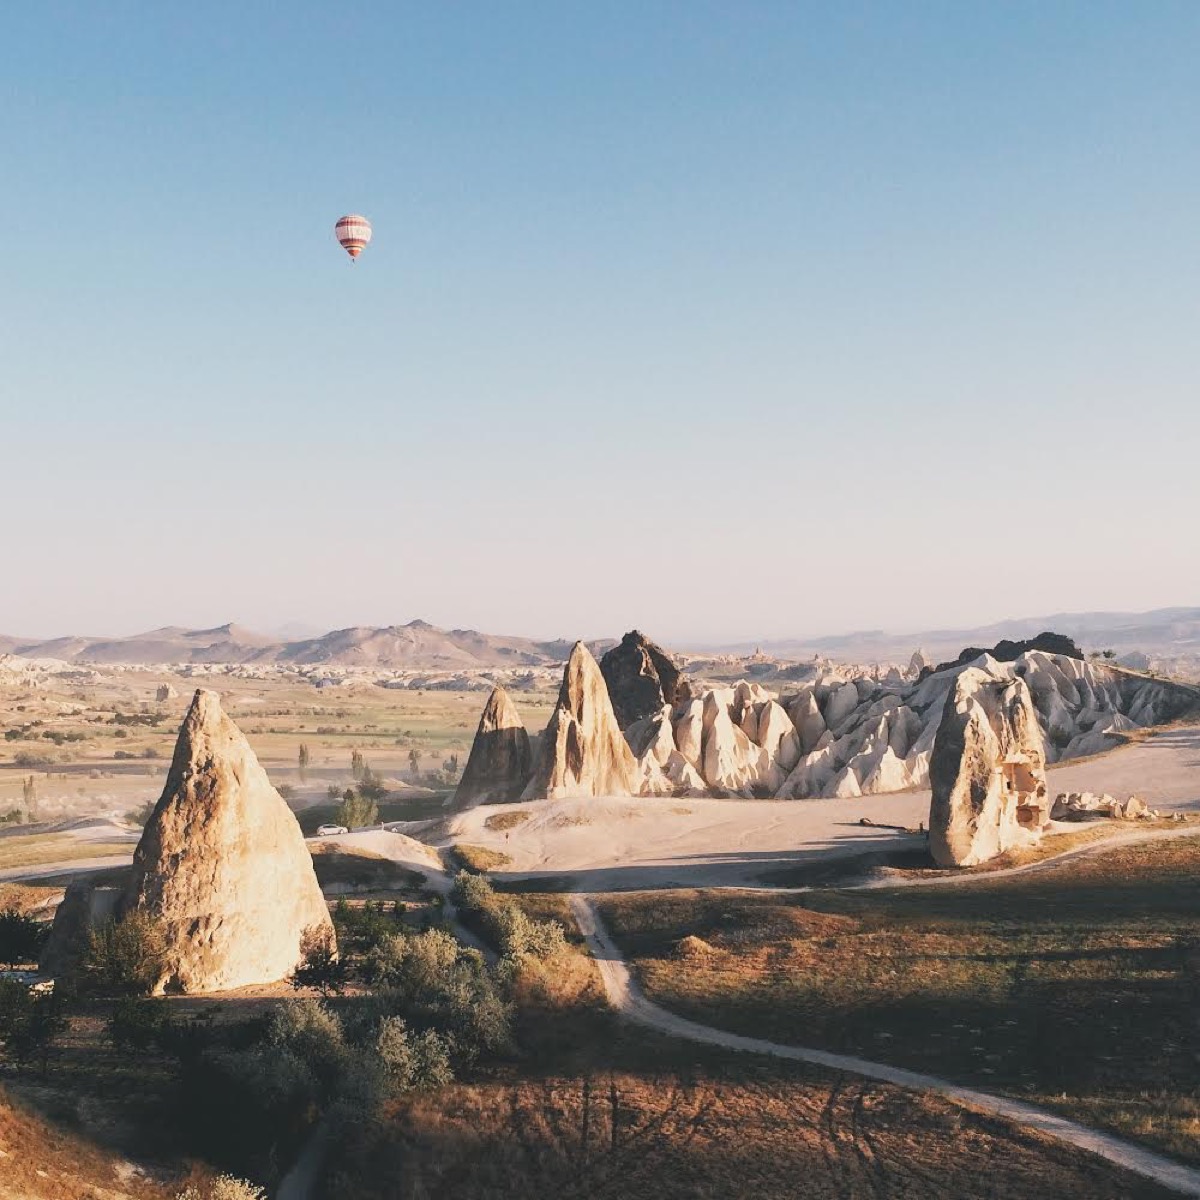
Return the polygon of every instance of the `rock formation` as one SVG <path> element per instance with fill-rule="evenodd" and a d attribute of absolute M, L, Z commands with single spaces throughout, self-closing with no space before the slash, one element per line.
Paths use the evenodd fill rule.
<path fill-rule="evenodd" d="M 930 760 L 946 700 L 965 670 L 980 669 L 997 678 L 1025 680 L 1045 739 L 1045 760 L 1051 763 L 1111 749 L 1127 731 L 1172 721 L 1200 708 L 1200 689 L 1139 674 L 1108 664 L 1032 648 L 1002 662 L 983 652 L 967 665 L 950 665 L 931 672 L 915 655 L 908 672 L 841 666 L 822 660 L 811 667 L 817 675 L 778 695 L 754 682 L 712 686 L 672 678 L 661 666 L 654 644 L 634 631 L 604 657 L 614 686 L 638 717 L 621 724 L 635 765 L 630 791 L 640 795 L 680 794 L 779 798 L 854 797 L 922 786 L 928 783 Z M 578 778 L 567 784 L 564 776 L 556 786 L 569 788 L 569 794 L 596 794 Z M 527 799 L 546 794 L 538 784 L 521 793 Z M 567 760 L 566 743 L 560 752 L 550 745 L 551 759 Z M 1002 643 L 1000 649 L 1010 655 L 1025 643 Z M 556 719 L 547 734 L 567 735 Z M 540 764 L 543 758 L 531 739 L 531 759 Z M 1054 634 L 1033 641 L 1058 645 Z M 712 659 L 713 668 L 729 665 Z"/>
<path fill-rule="evenodd" d="M 682 697 L 687 685 L 681 682 L 680 672 L 664 650 L 634 629 L 601 657 L 600 666 L 618 724 L 623 729 L 638 721 L 658 712 L 665 705 L 674 706 Z"/>
<path fill-rule="evenodd" d="M 503 687 L 497 686 L 492 691 L 484 708 L 466 766 L 454 797 L 455 805 L 467 807 L 483 803 L 501 803 L 517 800 L 529 779 L 532 764 L 529 736 L 512 701 Z"/>
<path fill-rule="evenodd" d="M 582 796 L 626 796 L 639 794 L 638 764 L 619 727 L 600 668 L 583 642 L 576 642 L 566 665 L 558 702 L 541 740 L 534 773 L 521 798 L 526 800 Z"/>
<path fill-rule="evenodd" d="M 121 898 L 121 889 L 117 887 L 103 887 L 88 879 L 73 881 L 68 885 L 63 899 L 56 910 L 50 935 L 43 949 L 39 962 L 39 970 L 48 976 L 59 978 L 71 974 L 80 963 L 88 948 L 91 930 L 103 922 L 114 917 Z"/>
<path fill-rule="evenodd" d="M 1050 819 L 1042 735 L 1029 688 L 1021 677 L 995 674 L 973 666 L 961 672 L 947 698 L 934 743 L 930 769 L 932 795 L 929 824 L 930 849 L 935 862 L 942 867 L 977 865 L 1011 848 L 1035 840 Z"/>
<path fill-rule="evenodd" d="M 271 783 L 241 731 L 222 711 L 216 692 L 198 690 L 182 725 L 164 790 L 135 852 L 131 879 L 122 900 L 121 910 L 143 909 L 163 924 L 169 949 L 168 969 L 159 989 L 174 992 L 208 992 L 285 979 L 300 961 L 302 940 L 307 934 L 332 941 L 334 930 L 298 822 Z"/>

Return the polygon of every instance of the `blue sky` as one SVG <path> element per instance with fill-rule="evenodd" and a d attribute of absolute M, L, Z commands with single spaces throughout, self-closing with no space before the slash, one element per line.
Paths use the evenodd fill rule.
<path fill-rule="evenodd" d="M 6 12 L 0 62 L 0 406 L 8 584 L 0 594 L 0 633 L 129 632 L 166 623 L 337 626 L 425 619 L 504 632 L 593 637 L 636 625 L 666 640 L 805 635 L 862 627 L 919 628 L 1070 609 L 1135 609 L 1200 600 L 1196 527 L 1200 496 L 1200 5 L 1189 3 L 692 3 L 29 5 Z M 354 268 L 332 241 L 332 222 L 347 210 L 367 213 L 377 237 Z"/>

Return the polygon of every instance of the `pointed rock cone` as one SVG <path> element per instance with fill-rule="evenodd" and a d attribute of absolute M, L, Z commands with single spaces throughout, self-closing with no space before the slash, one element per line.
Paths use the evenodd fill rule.
<path fill-rule="evenodd" d="M 270 782 L 243 734 L 221 708 L 217 693 L 198 689 L 182 725 L 166 785 L 135 852 L 132 876 L 121 909 L 142 909 L 162 922 L 168 943 L 168 970 L 159 991 L 206 993 L 285 979 L 300 962 L 304 937 L 332 940 L 335 932 L 297 820 Z"/>
<path fill-rule="evenodd" d="M 599 661 L 619 727 L 626 729 L 635 722 L 658 713 L 664 705 L 673 706 L 688 695 L 687 684 L 681 682 L 680 671 L 665 651 L 638 631 L 634 630 L 624 635 L 620 643 L 608 650 Z"/>
<path fill-rule="evenodd" d="M 567 662 L 558 703 L 543 735 L 533 776 L 522 796 L 522 800 L 586 796 L 629 796 L 637 793 L 639 785 L 636 761 L 617 723 L 604 679 L 593 656 L 582 642 L 576 643 Z"/>
<path fill-rule="evenodd" d="M 503 803 L 517 800 L 529 779 L 532 764 L 529 736 L 513 703 L 505 689 L 497 686 L 492 691 L 484 708 L 466 766 L 454 797 L 456 806 L 465 808 L 484 803 Z"/>

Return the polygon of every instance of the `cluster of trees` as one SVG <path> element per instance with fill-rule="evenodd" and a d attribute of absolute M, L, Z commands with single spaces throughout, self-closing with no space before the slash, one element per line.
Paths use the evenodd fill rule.
<path fill-rule="evenodd" d="M 565 949 L 565 931 L 558 921 L 535 921 L 516 904 L 495 892 L 486 876 L 463 870 L 456 874 L 452 899 L 466 923 L 506 959 L 519 960 L 528 956 L 544 959 L 551 958 Z"/>

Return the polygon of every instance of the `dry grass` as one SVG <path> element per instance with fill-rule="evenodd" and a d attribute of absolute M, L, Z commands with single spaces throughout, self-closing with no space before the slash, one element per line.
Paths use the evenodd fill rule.
<path fill-rule="evenodd" d="M 506 831 L 517 827 L 529 819 L 531 814 L 527 811 L 521 810 L 492 814 L 486 818 L 484 824 L 485 828 L 492 831 Z"/>
<path fill-rule="evenodd" d="M 342 885 L 361 890 L 384 891 L 411 891 L 420 889 L 427 876 L 401 866 L 381 854 L 328 842 L 311 846 L 314 869 L 320 887 L 327 888 Z"/>
<path fill-rule="evenodd" d="M 85 1140 L 29 1113 L 0 1089 L 0 1200 L 168 1200 L 184 1185 L 184 1180 L 167 1186 L 131 1164 Z"/>
<path fill-rule="evenodd" d="M 775 1040 L 830 1048 L 929 1072 L 1045 1103 L 1194 1161 L 1200 1161 L 1200 1030 L 1195 1019 L 1200 1000 L 1200 843 L 1199 836 L 1126 847 L 1077 859 L 1049 871 L 958 887 L 777 896 L 700 892 L 646 893 L 611 898 L 601 906 L 611 929 L 634 963 L 648 994 L 666 1006 L 705 1023 Z M 681 960 L 676 947 L 688 935 L 702 938 L 714 952 Z"/>
<path fill-rule="evenodd" d="M 33 913 L 56 904 L 62 895 L 62 888 L 35 886 L 16 883 L 0 883 L 0 911 L 14 909 L 20 912 Z"/>
<path fill-rule="evenodd" d="M 0 838 L 0 869 L 84 860 L 89 859 L 132 855 L 134 847 L 133 842 L 91 842 L 65 834 L 47 834 Z"/>
<path fill-rule="evenodd" d="M 466 843 L 458 843 L 451 847 L 449 853 L 458 865 L 470 871 L 482 873 L 509 865 L 513 861 L 508 854 L 485 847 Z"/>
<path fill-rule="evenodd" d="M 1101 1200 L 1165 1200 L 1167 1193 L 1088 1157 L 959 1109 L 940 1100 L 783 1063 L 770 1063 L 654 1035 L 620 1021 L 607 1007 L 594 963 L 579 951 L 580 939 L 569 923 L 569 951 L 521 976 L 518 992 L 518 1057 L 487 1076 L 392 1105 L 379 1124 L 359 1125 L 337 1149 L 328 1196 L 358 1200 L 411 1200 L 439 1195 L 467 1200 L 513 1197 L 565 1200 L 666 1200 L 725 1197 L 901 1200 L 918 1197 L 1019 1197 L 1031 1200 L 1083 1195 Z M 566 898 L 541 894 L 514 898 L 536 919 L 569 919 Z"/>

